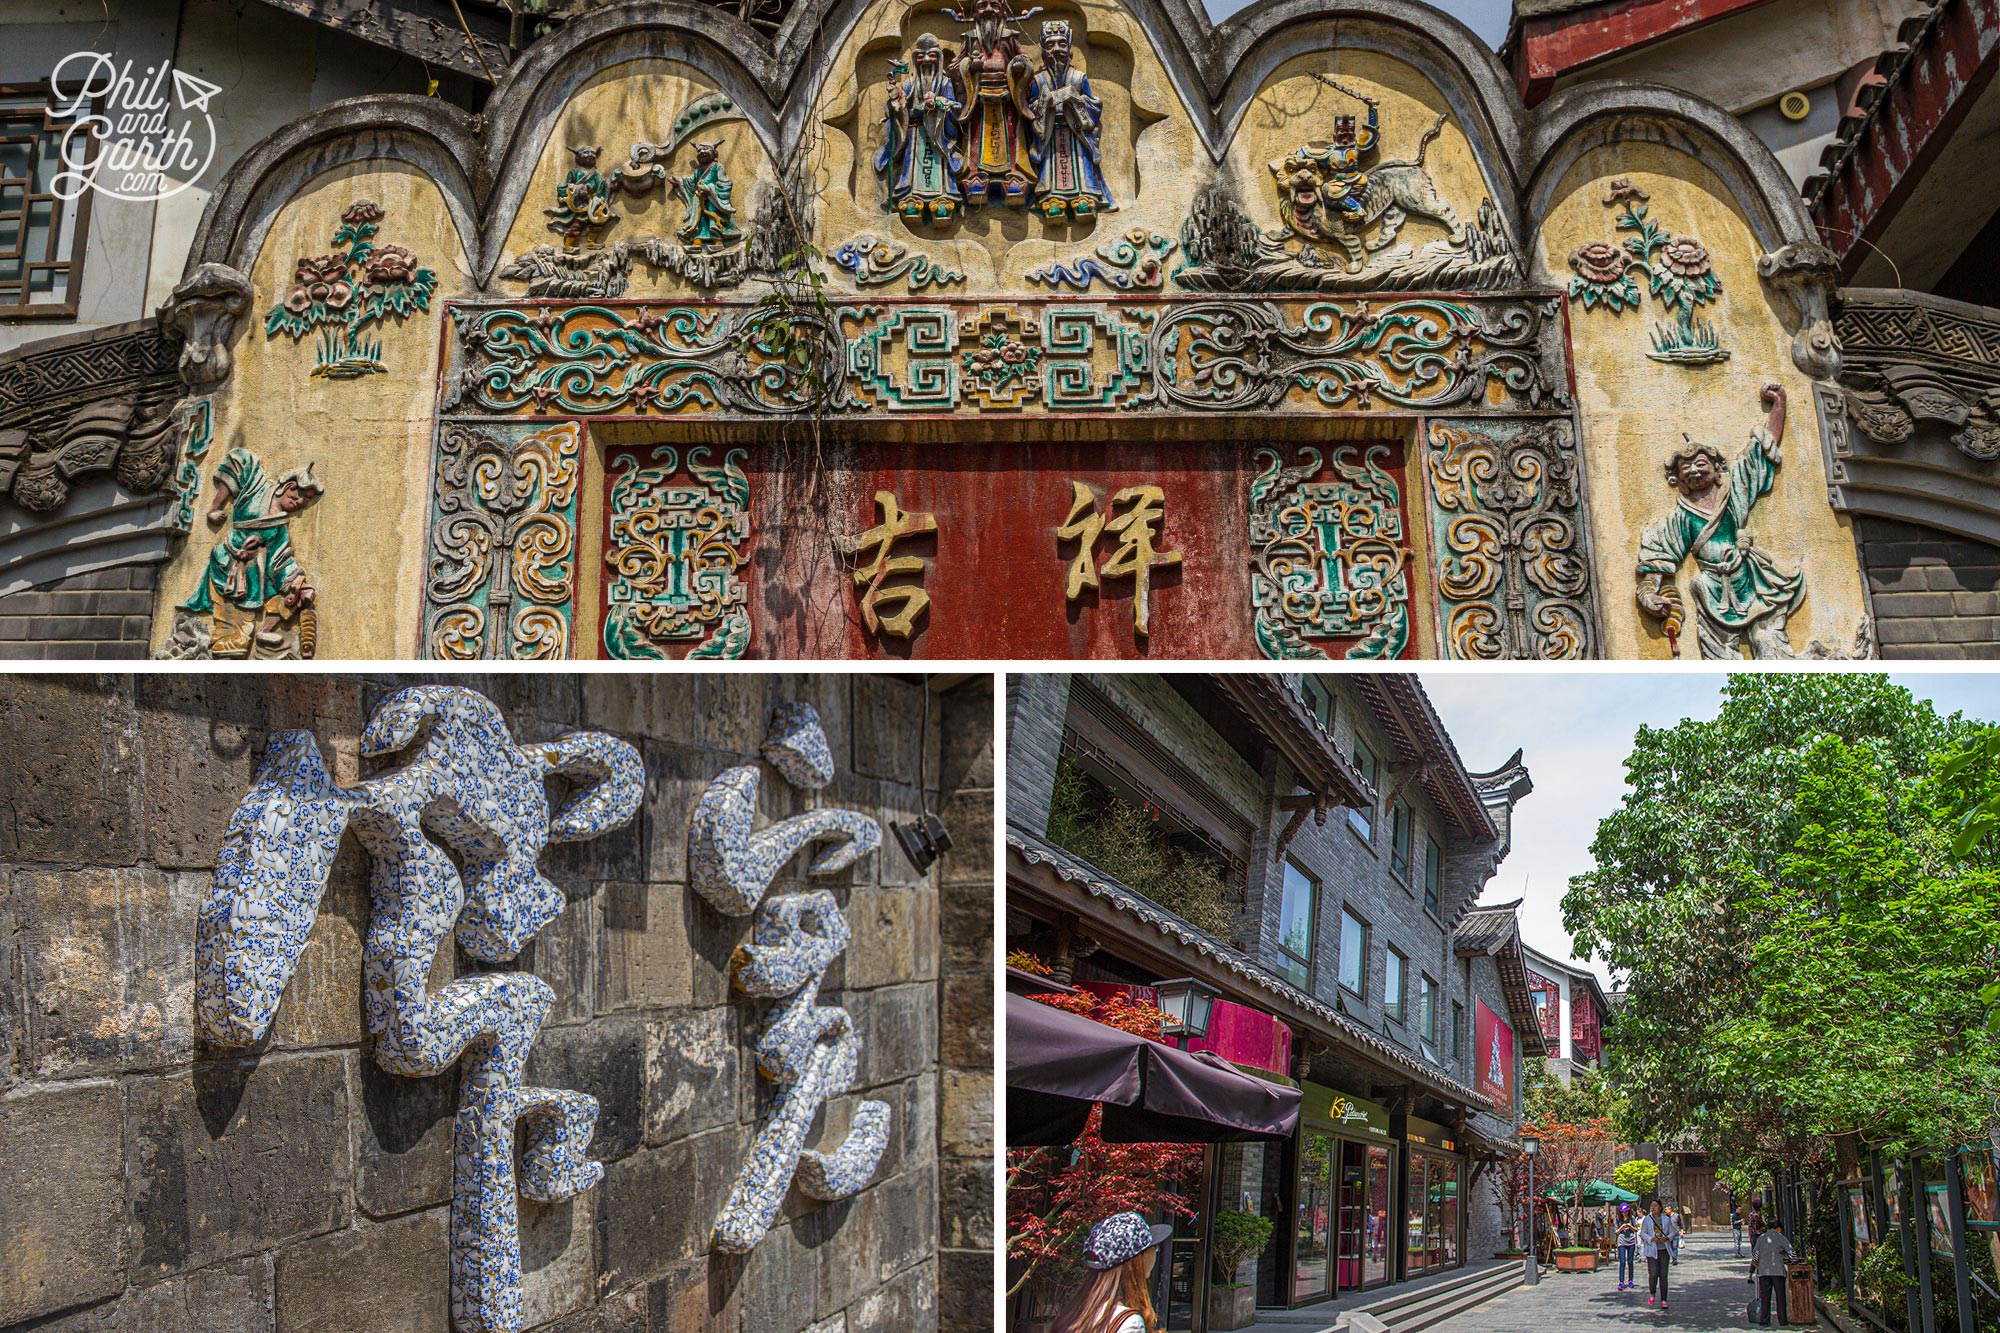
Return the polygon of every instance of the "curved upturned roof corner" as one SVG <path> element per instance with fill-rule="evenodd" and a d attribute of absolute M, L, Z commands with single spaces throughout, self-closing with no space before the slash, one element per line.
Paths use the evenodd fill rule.
<path fill-rule="evenodd" d="M 877 0 L 844 0 L 795 7 L 775 36 L 696 0 L 631 0 L 572 21 L 535 44 L 509 69 L 477 117 L 433 98 L 376 94 L 329 104 L 263 139 L 235 162 L 208 202 L 188 256 L 187 273 L 207 261 L 248 269 L 275 214 L 296 187 L 329 169 L 357 161 L 398 160 L 430 176 L 444 197 L 480 288 L 488 284 L 558 110 L 576 90 L 601 71 L 640 58 L 676 59 L 699 68 L 736 100 L 772 161 L 790 166 L 822 87 L 835 73 L 826 54 L 840 49 Z M 1566 166 L 1589 148 L 1618 138 L 1646 138 L 1677 145 L 1717 171 L 1765 249 L 1816 239 L 1809 214 L 1769 149 L 1720 106 L 1663 87 L 1619 80 L 1590 82 L 1527 110 L 1495 54 L 1458 20 L 1418 0 L 1262 1 L 1216 24 L 1197 0 L 1121 0 L 1146 32 L 1213 164 L 1220 163 L 1250 101 L 1273 70 L 1296 55 L 1348 45 L 1380 50 L 1412 63 L 1431 78 L 1450 105 L 1500 197 L 1494 200 L 1516 238 L 1534 235 Z"/>

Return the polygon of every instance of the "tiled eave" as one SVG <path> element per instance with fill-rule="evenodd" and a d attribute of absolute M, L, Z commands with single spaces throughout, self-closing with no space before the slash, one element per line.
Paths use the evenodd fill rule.
<path fill-rule="evenodd" d="M 1537 1043 L 1546 1047 L 1539 1019 L 1527 982 L 1527 966 L 1515 912 L 1521 901 L 1475 909 L 1470 915 L 1482 919 L 1470 929 L 1462 927 L 1455 937 L 1455 949 L 1459 956 L 1488 956 L 1493 958 L 1507 999 L 1510 1023 L 1519 1034 L 1533 1034 Z M 1496 928 L 1484 918 L 1505 918 L 1505 928 Z"/>
<path fill-rule="evenodd" d="M 1898 45 L 1877 57 L 1875 71 L 1884 82 L 1861 89 L 1862 114 L 1842 118 L 1833 142 L 1822 151 L 1820 172 L 1807 179 L 1801 189 L 1823 243 L 1841 259 L 1844 275 L 1851 279 L 1874 238 L 1879 235 L 1990 82 L 2000 59 L 2000 0 L 1940 0 L 1930 10 L 1905 20 L 1897 35 Z"/>
<path fill-rule="evenodd" d="M 1375 795 L 1284 678 L 1272 673 L 1216 673 L 1212 678 L 1223 695 L 1272 743 L 1297 775 L 1300 784 L 1322 798 L 1327 806 L 1366 807 Z"/>
<path fill-rule="evenodd" d="M 1009 884 L 1021 877 L 1034 883 L 1033 867 L 1057 882 L 1082 889 L 1095 903 L 1104 905 L 1133 938 L 1167 955 L 1175 967 L 1187 967 L 1189 953 L 1206 963 L 1208 971 L 1228 974 L 1240 982 L 1236 996 L 1312 1034 L 1348 1055 L 1374 1065 L 1436 1097 L 1467 1108 L 1512 1111 L 1496 1107 L 1491 1101 L 1302 991 L 1240 952 L 1134 891 L 1116 882 L 1061 848 L 1018 829 L 1008 829 Z"/>
<path fill-rule="evenodd" d="M 1475 841 L 1497 841 L 1499 834 L 1479 792 L 1416 675 L 1405 673 L 1371 673 L 1352 676 L 1350 681 L 1396 749 L 1399 762 L 1417 767 L 1421 787 L 1462 837 Z"/>

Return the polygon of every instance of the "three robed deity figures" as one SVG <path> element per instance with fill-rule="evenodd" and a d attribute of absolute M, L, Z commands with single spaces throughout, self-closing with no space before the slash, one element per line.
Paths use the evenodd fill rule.
<path fill-rule="evenodd" d="M 1086 218 L 1117 207 L 1104 179 L 1100 147 L 1103 106 L 1083 71 L 1074 66 L 1072 26 L 1060 19 L 1042 24 L 1040 38 L 1041 68 L 1032 70 L 1017 26 L 1039 10 L 1015 17 L 1004 0 L 975 0 L 970 15 L 947 10 L 949 16 L 969 25 L 956 53 L 928 32 L 917 37 L 906 60 L 895 61 L 889 83 L 882 142 L 874 164 L 885 185 L 885 205 L 911 221 L 947 221 L 963 209 L 995 201 L 1010 207 L 1031 206 L 1051 220 Z"/>

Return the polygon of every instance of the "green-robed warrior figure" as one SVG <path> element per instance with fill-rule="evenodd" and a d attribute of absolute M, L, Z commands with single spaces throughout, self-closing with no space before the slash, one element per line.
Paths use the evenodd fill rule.
<path fill-rule="evenodd" d="M 324 489 L 309 465 L 274 479 L 251 451 L 238 447 L 230 451 L 214 473 L 214 497 L 207 516 L 211 525 L 229 522 L 228 531 L 212 550 L 203 578 L 193 597 L 179 605 L 180 617 L 166 655 L 253 658 L 311 657 L 314 590 L 296 556 L 289 531 L 290 518 L 319 498 Z"/>
<path fill-rule="evenodd" d="M 1645 612 L 1660 619 L 1675 647 L 1683 613 L 1674 578 L 1690 556 L 1696 567 L 1689 586 L 1695 603 L 1697 641 L 1703 659 L 1740 659 L 1746 641 L 1752 659 L 1781 659 L 1797 657 L 1786 635 L 1786 623 L 1806 597 L 1803 572 L 1782 570 L 1772 556 L 1755 544 L 1746 527 L 1755 503 L 1770 491 L 1781 463 L 1780 447 L 1786 423 L 1786 394 L 1780 385 L 1766 384 L 1760 398 L 1770 414 L 1739 458 L 1727 464 L 1714 446 L 1691 442 L 1666 463 L 1666 480 L 1681 496 L 1673 513 L 1643 533 L 1637 571 L 1637 602 Z"/>

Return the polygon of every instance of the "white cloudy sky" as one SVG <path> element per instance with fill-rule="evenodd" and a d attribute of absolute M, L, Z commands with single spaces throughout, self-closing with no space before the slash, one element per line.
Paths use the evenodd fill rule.
<path fill-rule="evenodd" d="M 1434 0 L 1437 7 L 1464 22 L 1491 46 L 1496 48 L 1504 38 L 1511 9 L 1509 0 Z M 1219 20 L 1247 6 L 1248 0 L 1205 0 L 1212 19 Z"/>
<path fill-rule="evenodd" d="M 1562 924 L 1560 900 L 1571 876 L 1592 868 L 1589 848 L 1598 820 L 1616 809 L 1624 796 L 1624 761 L 1639 724 L 1670 726 L 1684 718 L 1712 719 L 1719 710 L 1724 675 L 1705 672 L 1643 673 L 1497 672 L 1488 668 L 1475 674 L 1424 672 L 1421 677 L 1464 762 L 1474 772 L 1494 769 L 1522 747 L 1535 789 L 1517 808 L 1512 849 L 1481 900 L 1500 903 L 1520 896 L 1523 934 L 1529 946 L 1560 958 L 1570 956 L 1569 937 Z M 2000 720 L 2000 674 L 1891 673 L 1891 677 L 1947 714 L 1956 711 L 1984 720 Z M 1601 978 L 1607 976 L 1600 960 L 1593 963 Z"/>

